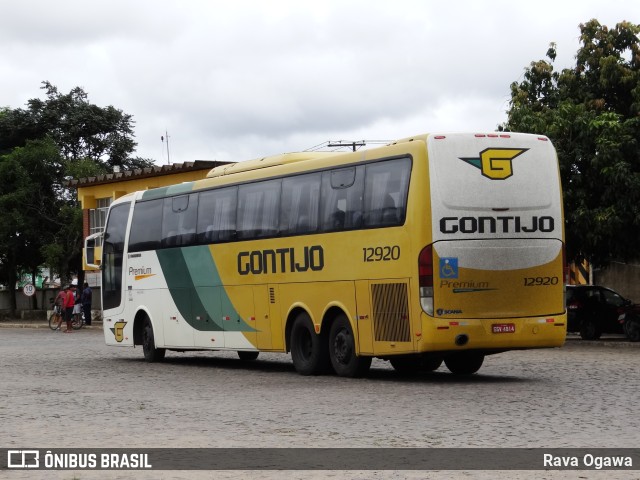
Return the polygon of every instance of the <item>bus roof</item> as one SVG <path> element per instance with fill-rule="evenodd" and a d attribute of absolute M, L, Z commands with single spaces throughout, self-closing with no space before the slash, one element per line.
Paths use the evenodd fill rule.
<path fill-rule="evenodd" d="M 212 178 L 235 174 L 237 173 L 251 171 L 285 164 L 334 156 L 345 152 L 296 152 L 294 153 L 287 153 L 234 163 L 229 165 L 224 165 L 216 167 L 209 171 L 206 178 Z"/>

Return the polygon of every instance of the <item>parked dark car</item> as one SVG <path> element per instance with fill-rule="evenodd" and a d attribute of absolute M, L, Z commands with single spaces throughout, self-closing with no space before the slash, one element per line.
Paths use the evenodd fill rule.
<path fill-rule="evenodd" d="M 634 305 L 631 301 L 626 299 L 616 292 L 606 287 L 587 285 L 568 285 L 567 290 L 566 302 L 568 315 L 568 332 L 578 332 L 583 339 L 590 340 L 598 339 L 604 333 L 623 333 L 632 341 L 640 341 L 640 305 Z"/>

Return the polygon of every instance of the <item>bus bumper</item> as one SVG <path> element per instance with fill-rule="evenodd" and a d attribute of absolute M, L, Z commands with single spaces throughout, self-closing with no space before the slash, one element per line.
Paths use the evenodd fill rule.
<path fill-rule="evenodd" d="M 419 343 L 419 352 L 463 350 L 474 349 L 503 351 L 515 349 L 561 347 L 564 343 L 566 338 L 567 318 L 566 314 L 552 316 L 498 319 L 447 319 L 431 317 L 422 313 L 422 332 Z"/>

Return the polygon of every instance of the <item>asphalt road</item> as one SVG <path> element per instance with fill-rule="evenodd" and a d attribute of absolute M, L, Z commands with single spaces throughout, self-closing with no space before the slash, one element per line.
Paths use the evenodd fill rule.
<path fill-rule="evenodd" d="M 368 379 L 345 379 L 334 376 L 302 377 L 295 372 L 288 354 L 262 354 L 255 362 L 241 362 L 234 352 L 168 353 L 164 364 L 145 364 L 141 349 L 107 347 L 98 328 L 63 334 L 44 329 L 1 328 L 0 333 L 0 448 L 35 448 L 270 447 L 434 447 L 619 448 L 640 446 L 640 418 L 638 408 L 640 347 L 620 341 L 600 342 L 569 341 L 562 349 L 505 352 L 488 358 L 478 374 L 464 378 L 452 376 L 444 366 L 437 371 L 417 378 L 398 376 L 386 361 L 374 360 Z M 435 478 L 640 478 L 640 471 L 630 472 L 416 472 L 199 472 L 37 472 L 41 478 Z M 10 471 L 6 478 L 36 478 L 25 473 Z"/>

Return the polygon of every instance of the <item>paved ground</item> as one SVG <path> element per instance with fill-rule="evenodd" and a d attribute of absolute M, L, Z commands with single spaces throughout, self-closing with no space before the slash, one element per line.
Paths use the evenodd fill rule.
<path fill-rule="evenodd" d="M 3 448 L 120 447 L 357 447 L 603 447 L 616 448 L 640 446 L 640 418 L 637 413 L 639 346 L 614 338 L 605 342 L 569 341 L 563 349 L 511 352 L 488 357 L 479 374 L 469 378 L 455 378 L 444 368 L 420 378 L 399 378 L 387 362 L 375 361 L 367 379 L 344 379 L 333 376 L 303 377 L 295 373 L 289 355 L 264 354 L 254 363 L 241 363 L 234 353 L 168 353 L 164 364 L 145 364 L 141 349 L 106 347 L 98 327 L 68 334 L 56 333 L 44 328 L 0 328 L 0 436 Z M 640 471 L 632 472 L 348 472 L 166 472 L 140 473 L 96 472 L 41 472 L 49 478 L 428 478 L 640 478 Z M 8 472 L 8 478 L 33 478 L 17 472 Z"/>

